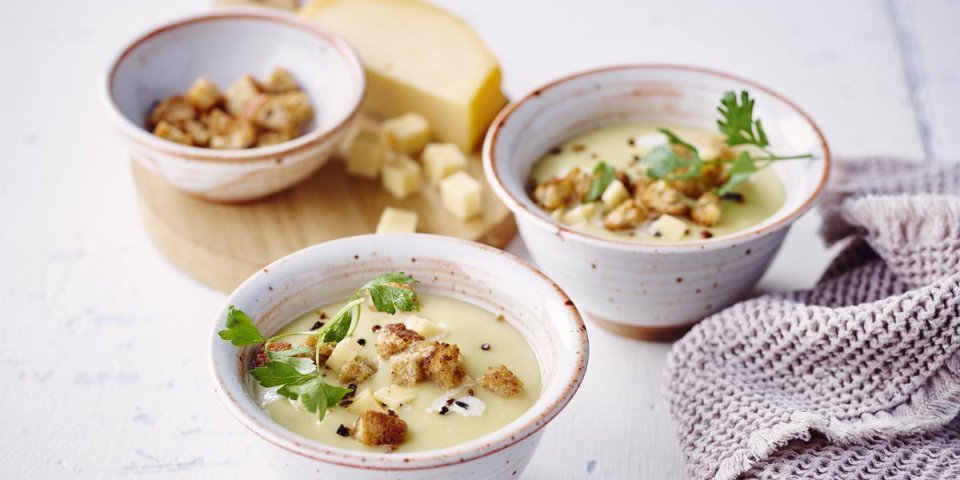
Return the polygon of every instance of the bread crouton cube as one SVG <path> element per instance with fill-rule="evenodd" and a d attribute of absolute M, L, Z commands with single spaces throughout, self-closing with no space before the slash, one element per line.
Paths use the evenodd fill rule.
<path fill-rule="evenodd" d="M 427 355 L 423 362 L 423 370 L 427 377 L 431 379 L 446 389 L 450 389 L 455 388 L 461 385 L 466 375 L 464 363 L 459 347 L 455 345 L 444 343 L 437 343 L 435 348 Z"/>
<path fill-rule="evenodd" d="M 202 115 L 200 119 L 203 124 L 205 125 L 212 135 L 221 134 L 227 132 L 233 120 L 232 117 L 220 108 L 214 108 Z"/>
<path fill-rule="evenodd" d="M 380 129 L 372 125 L 362 124 L 355 136 L 346 159 L 346 170 L 349 175 L 362 177 L 374 180 L 378 175 L 387 151 L 385 139 Z"/>
<path fill-rule="evenodd" d="M 359 415 L 364 411 L 368 410 L 381 411 L 381 406 L 374 397 L 373 394 L 369 388 L 365 388 L 354 396 L 347 408 L 347 410 L 351 413 Z"/>
<path fill-rule="evenodd" d="M 242 118 L 234 118 L 229 124 L 226 131 L 213 135 L 210 139 L 210 147 L 216 149 L 239 149 L 251 147 L 256 139 L 256 130 L 252 123 Z"/>
<path fill-rule="evenodd" d="M 336 344 L 325 364 L 336 372 L 341 372 L 344 366 L 350 363 L 362 358 L 363 351 L 361 346 L 351 337 L 347 337 Z"/>
<path fill-rule="evenodd" d="M 413 385 L 425 379 L 425 374 L 423 370 L 423 363 L 425 356 L 423 352 L 416 348 L 410 348 L 394 355 L 390 357 L 391 377 L 392 381 L 396 384 L 404 386 Z"/>
<path fill-rule="evenodd" d="M 452 174 L 465 169 L 467 165 L 467 158 L 455 143 L 431 143 L 426 146 L 421 156 L 421 160 L 424 166 L 427 177 L 432 185 L 439 186 L 442 180 Z"/>
<path fill-rule="evenodd" d="M 334 345 L 324 342 L 318 342 L 318 335 L 311 335 L 305 339 L 304 344 L 312 350 L 307 354 L 304 355 L 308 358 L 314 359 L 319 358 L 319 365 L 323 366 L 334 350 Z"/>
<path fill-rule="evenodd" d="M 420 192 L 421 188 L 421 169 L 419 164 L 405 155 L 401 154 L 392 161 L 387 162 L 383 165 L 381 173 L 381 180 L 383 188 L 390 194 L 399 199 L 405 199 Z"/>
<path fill-rule="evenodd" d="M 359 442 L 367 446 L 398 445 L 405 441 L 407 432 L 407 424 L 393 412 L 384 413 L 376 410 L 366 410 L 358 418 L 353 429 L 354 438 Z"/>
<path fill-rule="evenodd" d="M 502 397 L 511 398 L 518 396 L 523 391 L 523 382 L 507 367 L 501 364 L 495 367 L 488 367 L 487 371 L 477 379 L 481 386 Z"/>
<path fill-rule="evenodd" d="M 291 130 L 295 128 L 297 123 L 292 112 L 288 109 L 283 100 L 277 97 L 268 97 L 253 113 L 253 120 L 258 126 L 275 130 Z"/>
<path fill-rule="evenodd" d="M 386 358 L 404 350 L 414 343 L 424 340 L 424 337 L 415 331 L 407 328 L 403 323 L 392 323 L 384 326 L 378 332 L 379 337 L 376 346 L 376 350 L 380 356 Z"/>
<path fill-rule="evenodd" d="M 342 384 L 360 384 L 376 373 L 377 369 L 377 363 L 369 359 L 357 358 L 344 364 L 340 369 L 338 377 L 338 381 Z"/>
<path fill-rule="evenodd" d="M 412 112 L 384 121 L 382 126 L 392 149 L 398 152 L 410 155 L 418 153 L 423 149 L 429 140 L 430 136 L 430 126 L 426 119 L 422 116 Z"/>
<path fill-rule="evenodd" d="M 300 126 L 312 120 L 314 113 L 312 105 L 307 94 L 301 91 L 295 91 L 276 95 L 275 97 L 287 111 L 293 120 L 295 125 Z"/>
<path fill-rule="evenodd" d="M 273 70 L 264 85 L 265 90 L 270 93 L 282 93 L 299 90 L 299 85 L 292 76 L 286 69 L 277 67 Z"/>
<path fill-rule="evenodd" d="M 153 133 L 157 136 L 170 141 L 186 145 L 193 145 L 193 138 L 186 132 L 170 123 L 166 121 L 161 120 L 153 131 Z"/>
<path fill-rule="evenodd" d="M 186 95 L 186 99 L 197 111 L 206 112 L 221 100 L 222 95 L 218 86 L 207 78 L 203 77 L 199 77 L 193 83 L 188 90 Z"/>
<path fill-rule="evenodd" d="M 410 403 L 417 397 L 416 392 L 411 388 L 398 385 L 389 385 L 376 390 L 373 394 L 374 398 L 381 403 L 392 409 L 398 409 L 404 405 Z"/>
<path fill-rule="evenodd" d="M 171 96 L 157 104 L 150 113 L 147 120 L 147 125 L 149 129 L 154 130 L 162 120 L 174 126 L 178 126 L 185 121 L 194 119 L 196 115 L 195 109 L 187 100 L 180 96 Z"/>
<path fill-rule="evenodd" d="M 183 130 L 192 138 L 194 146 L 207 146 L 210 140 L 211 136 L 210 132 L 204 124 L 197 120 L 188 120 L 182 123 Z"/>
<path fill-rule="evenodd" d="M 239 79 L 228 87 L 224 93 L 225 103 L 227 111 L 235 116 L 248 119 L 251 119 L 257 108 L 268 98 L 262 92 L 255 79 L 248 75 L 245 75 Z"/>
<path fill-rule="evenodd" d="M 441 182 L 440 187 L 442 203 L 447 210 L 462 221 L 470 220 L 481 214 L 482 208 L 482 187 L 480 183 L 463 170 L 449 176 Z"/>
<path fill-rule="evenodd" d="M 691 218 L 698 224 L 709 227 L 716 225 L 720 221 L 722 214 L 722 209 L 720 199 L 717 195 L 712 192 L 706 192 L 699 197 L 694 207 L 691 211 Z"/>

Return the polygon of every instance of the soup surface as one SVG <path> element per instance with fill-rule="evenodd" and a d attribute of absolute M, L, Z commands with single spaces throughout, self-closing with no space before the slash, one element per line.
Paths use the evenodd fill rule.
<path fill-rule="evenodd" d="M 700 241 L 706 238 L 727 235 L 752 227 L 770 217 L 783 205 L 785 197 L 783 185 L 774 170 L 766 167 L 736 187 L 719 202 L 721 214 L 719 222 L 709 226 L 702 225 L 683 215 L 673 215 L 686 225 L 687 231 L 678 238 L 659 234 L 653 227 L 656 215 L 650 215 L 647 219 L 627 228 L 612 229 L 605 227 L 604 218 L 609 211 L 599 198 L 595 201 L 597 208 L 590 208 L 587 215 L 568 215 L 576 205 L 552 209 L 546 208 L 554 218 L 578 231 L 601 237 L 642 242 L 676 243 Z M 573 137 L 545 154 L 535 165 L 531 173 L 531 180 L 538 185 L 565 175 L 572 169 L 578 167 L 586 172 L 592 172 L 597 165 L 603 162 L 626 174 L 630 181 L 647 180 L 646 168 L 639 160 L 652 150 L 667 143 L 667 138 L 656 130 L 660 125 L 637 123 L 624 123 L 604 126 Z M 702 156 L 714 155 L 709 151 L 718 141 L 717 135 L 706 131 L 679 126 L 667 126 L 673 132 L 698 147 Z M 681 199 L 692 208 L 696 205 L 696 198 Z"/>
<path fill-rule="evenodd" d="M 317 420 L 317 415 L 300 408 L 296 403 L 278 395 L 275 388 L 264 388 L 251 381 L 250 385 L 261 405 L 278 424 L 300 435 L 336 447 L 354 450 L 416 452 L 450 447 L 494 432 L 517 418 L 532 406 L 539 396 L 541 386 L 540 369 L 534 352 L 520 333 L 502 318 L 477 306 L 445 296 L 420 293 L 420 312 L 398 312 L 394 315 L 376 311 L 367 301 L 354 334 L 341 341 L 362 343 L 363 357 L 378 362 L 376 374 L 357 385 L 355 398 L 363 396 L 365 391 L 375 392 L 392 384 L 390 361 L 377 355 L 378 330 L 387 324 L 424 319 L 441 325 L 445 332 L 425 340 L 435 340 L 459 346 L 465 364 L 467 379 L 461 387 L 449 391 L 428 379 L 405 389 L 415 397 L 392 410 L 408 425 L 406 440 L 398 446 L 367 446 L 337 432 L 340 426 L 350 427 L 355 424 L 359 414 L 346 408 L 332 408 L 321 422 Z M 516 397 L 504 398 L 474 382 L 488 369 L 502 364 L 507 366 L 523 383 L 523 390 Z M 278 333 L 307 331 L 313 325 L 338 311 L 348 301 L 344 300 L 309 312 L 292 321 Z M 343 386 L 334 370 L 326 370 L 323 381 Z M 467 411 L 448 403 L 450 398 L 469 401 Z M 450 405 L 442 415 L 438 410 Z"/>

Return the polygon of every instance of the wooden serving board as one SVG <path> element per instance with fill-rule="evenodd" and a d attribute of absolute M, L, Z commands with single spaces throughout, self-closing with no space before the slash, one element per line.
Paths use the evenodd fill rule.
<path fill-rule="evenodd" d="M 374 181 L 347 176 L 342 160 L 332 159 L 307 180 L 289 190 L 256 202 L 241 204 L 221 204 L 209 202 L 174 189 L 156 174 L 132 162 L 133 176 L 138 193 L 140 211 L 148 233 L 159 250 L 183 271 L 204 283 L 224 291 L 231 291 L 258 269 L 292 252 L 325 241 L 353 235 L 373 233 L 383 209 L 391 206 L 417 211 L 419 215 L 418 232 L 441 234 L 472 240 L 502 248 L 517 234 L 512 213 L 498 200 L 485 181 L 478 155 L 474 153 L 467 170 L 484 185 L 484 215 L 469 222 L 462 222 L 442 208 L 438 191 L 425 180 L 420 195 L 400 201 L 383 191 L 378 180 Z"/>

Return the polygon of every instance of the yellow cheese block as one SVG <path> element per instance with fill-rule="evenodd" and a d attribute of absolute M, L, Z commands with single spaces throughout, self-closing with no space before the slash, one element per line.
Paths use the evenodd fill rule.
<path fill-rule="evenodd" d="M 477 35 L 459 18 L 431 4 L 417 0 L 314 0 L 300 10 L 301 15 L 344 37 L 358 53 L 365 66 L 368 82 L 364 108 L 386 117 L 394 117 L 411 111 L 420 113 L 428 120 L 436 137 L 442 140 L 455 143 L 463 150 L 470 151 L 478 147 L 487 128 L 494 117 L 507 102 L 500 88 L 501 74 L 498 63 Z"/>

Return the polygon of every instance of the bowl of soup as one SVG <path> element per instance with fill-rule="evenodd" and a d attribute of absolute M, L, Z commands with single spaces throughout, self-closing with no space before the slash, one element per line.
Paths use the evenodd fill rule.
<path fill-rule="evenodd" d="M 261 439 L 266 461 L 285 477 L 371 479 L 515 478 L 521 474 L 530 460 L 548 422 L 558 414 L 577 391 L 587 366 L 588 344 L 585 327 L 573 302 L 549 279 L 529 265 L 505 252 L 460 239 L 422 234 L 356 236 L 307 248 L 273 263 L 251 277 L 232 294 L 217 317 L 211 347 L 211 362 L 216 392 L 232 415 Z"/>
<path fill-rule="evenodd" d="M 825 138 L 813 120 L 791 101 L 765 87 L 732 75 L 700 68 L 668 65 L 626 65 L 588 71 L 568 76 L 537 89 L 508 106 L 493 123 L 483 144 L 484 171 L 497 196 L 514 212 L 521 235 L 537 265 L 568 292 L 587 317 L 599 325 L 623 335 L 655 340 L 676 338 L 702 318 L 748 296 L 773 259 L 792 223 L 815 204 L 830 173 L 830 154 Z"/>

